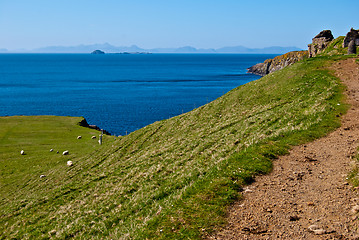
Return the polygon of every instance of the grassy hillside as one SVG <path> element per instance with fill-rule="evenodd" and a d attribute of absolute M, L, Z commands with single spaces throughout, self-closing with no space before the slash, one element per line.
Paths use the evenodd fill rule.
<path fill-rule="evenodd" d="M 240 197 L 240 188 L 254 180 L 254 175 L 270 172 L 271 161 L 281 154 L 285 154 L 290 146 L 319 138 L 340 125 L 339 117 L 347 108 L 342 102 L 342 85 L 324 67 L 342 57 L 319 57 L 306 60 L 235 89 L 216 100 L 190 112 L 170 119 L 157 122 L 101 147 L 89 144 L 70 151 L 79 153 L 74 159 L 77 163 L 71 168 L 67 168 L 62 157 L 48 159 L 50 144 L 45 144 L 46 153 L 40 153 L 31 161 L 25 161 L 19 153 L 21 142 L 29 144 L 29 148 L 39 144 L 36 139 L 49 139 L 56 126 L 46 136 L 36 135 L 31 141 L 21 136 L 25 130 L 6 148 L 1 148 L 1 160 L 0 238 L 37 239 L 55 238 L 60 239 L 74 238 L 83 239 L 195 239 L 224 222 L 225 209 L 229 204 Z M 69 131 L 75 133 L 62 138 L 63 143 L 69 142 L 68 148 L 78 146 L 79 140 L 73 138 L 78 132 L 69 127 Z M 20 164 L 23 169 L 18 174 L 8 173 L 4 174 L 7 168 L 16 169 Z M 9 130 L 1 124 L 0 136 L 8 136 L 14 127 Z M 41 180 L 38 174 L 49 176 Z M 38 164 L 46 159 L 46 164 Z"/>
<path fill-rule="evenodd" d="M 328 56 L 341 55 L 347 54 L 348 50 L 348 47 L 344 48 L 343 47 L 343 42 L 345 38 L 344 36 L 340 36 L 338 37 L 332 41 L 320 55 L 324 56 Z M 357 52 L 359 52 L 359 46 L 357 46 Z"/>

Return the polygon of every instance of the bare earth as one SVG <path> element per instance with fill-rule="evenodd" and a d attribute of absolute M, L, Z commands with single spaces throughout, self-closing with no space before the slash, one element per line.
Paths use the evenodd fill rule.
<path fill-rule="evenodd" d="M 351 107 L 347 114 L 342 117 L 342 126 L 334 132 L 325 137 L 313 142 L 292 148 L 289 155 L 281 157 L 274 162 L 274 168 L 271 174 L 257 177 L 255 183 L 247 187 L 244 191 L 244 200 L 239 201 L 229 209 L 228 226 L 213 235 L 207 237 L 210 239 L 359 239 L 359 222 L 357 218 L 359 210 L 359 191 L 348 184 L 346 178 L 352 166 L 353 158 L 357 151 L 359 144 L 359 66 L 353 58 L 335 63 L 332 68 L 347 87 L 347 100 Z"/>

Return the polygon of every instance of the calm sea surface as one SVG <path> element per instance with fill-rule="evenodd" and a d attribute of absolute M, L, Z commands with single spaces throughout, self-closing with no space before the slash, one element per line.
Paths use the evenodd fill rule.
<path fill-rule="evenodd" d="M 134 131 L 156 121 L 172 117 L 191 110 L 215 99 L 232 89 L 260 77 L 246 73 L 246 68 L 276 55 L 213 54 L 132 54 L 128 55 L 118 54 L 95 55 L 87 54 L 0 54 L 0 116 L 23 115 L 45 115 L 84 116 L 90 124 L 95 124 L 113 134 L 120 135 Z"/>

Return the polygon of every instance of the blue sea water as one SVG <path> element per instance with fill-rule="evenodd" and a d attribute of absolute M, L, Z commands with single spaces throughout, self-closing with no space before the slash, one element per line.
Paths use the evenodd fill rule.
<path fill-rule="evenodd" d="M 0 116 L 23 115 L 43 115 L 84 116 L 90 124 L 94 124 L 116 135 L 123 135 L 138 129 L 156 121 L 169 118 L 191 110 L 215 99 L 232 89 L 260 77 L 246 73 L 246 68 L 277 55 L 211 54 L 108 54 L 102 55 L 80 54 L 0 54 Z"/>

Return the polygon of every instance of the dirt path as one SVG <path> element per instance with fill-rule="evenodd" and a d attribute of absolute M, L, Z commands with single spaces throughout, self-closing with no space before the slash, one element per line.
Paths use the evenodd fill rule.
<path fill-rule="evenodd" d="M 342 117 L 342 126 L 327 136 L 311 143 L 293 148 L 288 155 L 281 157 L 274 162 L 273 172 L 269 175 L 257 177 L 255 183 L 246 188 L 243 194 L 245 199 L 238 202 L 230 209 L 228 218 L 229 225 L 208 239 L 359 239 L 359 219 L 356 219 L 359 211 L 359 190 L 353 189 L 346 181 L 347 175 L 351 168 L 352 157 L 357 152 L 359 135 L 359 65 L 355 63 L 354 58 L 333 64 L 332 68 L 347 87 L 348 101 L 352 106 L 346 115 Z"/>

